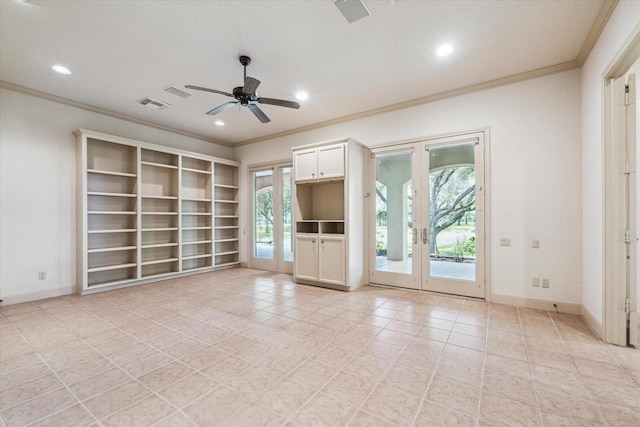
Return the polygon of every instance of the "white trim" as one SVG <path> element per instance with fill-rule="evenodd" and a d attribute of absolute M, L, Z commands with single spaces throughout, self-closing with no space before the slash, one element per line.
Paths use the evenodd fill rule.
<path fill-rule="evenodd" d="M 604 339 L 603 325 L 583 304 L 580 315 L 581 314 L 585 321 L 598 336 L 602 339 Z"/>
<path fill-rule="evenodd" d="M 227 165 L 240 167 L 241 162 L 215 156 L 208 155 L 186 150 L 169 147 L 157 144 L 104 133 L 81 128 L 73 132 L 73 135 L 77 137 L 83 136 L 87 139 L 95 139 L 104 141 L 117 143 L 154 151 L 158 151 L 159 150 L 163 152 L 178 155 L 184 155 L 195 158 L 210 161 Z"/>
<path fill-rule="evenodd" d="M 623 229 L 624 203 L 620 193 L 623 181 L 618 171 L 619 153 L 621 148 L 617 141 L 625 130 L 619 115 L 621 111 L 617 106 L 616 81 L 625 75 L 640 56 L 640 22 L 612 59 L 603 74 L 604 113 L 602 145 L 603 185 L 602 199 L 604 210 L 602 229 L 604 230 L 602 268 L 603 266 L 602 291 L 602 337 L 607 342 L 619 345 L 626 345 L 626 316 L 618 309 L 618 304 L 626 295 L 626 284 L 624 256 L 619 244 L 619 231 Z M 617 86 L 624 86 L 619 80 Z M 636 260 L 631 260 L 634 268 Z M 635 223 L 635 217 L 630 220 Z"/>
<path fill-rule="evenodd" d="M 557 310 L 562 313 L 579 314 L 578 315 L 582 314 L 583 307 L 582 304 L 539 299 L 527 297 L 498 294 L 492 293 L 492 304 L 503 304 L 520 307 L 555 312 L 556 308 L 552 304 L 557 304 Z"/>
<path fill-rule="evenodd" d="M 293 129 L 247 140 L 236 143 L 232 146 L 237 147 L 297 134 L 338 124 L 380 114 L 430 103 L 450 98 L 506 85 L 538 78 L 559 73 L 570 71 L 580 68 L 578 61 L 574 60 L 555 65 L 475 84 L 461 88 L 434 94 L 419 98 L 350 115 Z"/>
<path fill-rule="evenodd" d="M 15 294 L 7 296 L 3 296 L 1 306 L 5 306 L 27 302 L 29 302 L 68 295 L 76 293 L 76 285 L 68 285 L 46 290 L 31 292 L 20 294 Z"/>
<path fill-rule="evenodd" d="M 211 138 L 165 126 L 144 120 L 134 118 L 130 116 L 76 101 L 43 92 L 0 80 L 0 87 L 17 92 L 33 96 L 61 104 L 70 106 L 84 110 L 101 114 L 134 123 L 189 137 L 192 138 L 230 148 L 234 147 L 233 144 L 216 140 Z"/>

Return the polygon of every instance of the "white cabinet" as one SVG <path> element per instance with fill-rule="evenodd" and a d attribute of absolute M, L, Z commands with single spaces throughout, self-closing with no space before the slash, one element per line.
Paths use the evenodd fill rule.
<path fill-rule="evenodd" d="M 363 223 L 365 198 L 364 191 L 364 170 L 366 148 L 350 138 L 293 148 L 295 185 L 294 200 L 295 224 L 295 239 L 294 278 L 295 282 L 346 290 L 354 290 L 364 283 L 364 246 L 365 232 Z"/>
<path fill-rule="evenodd" d="M 345 161 L 344 158 L 344 144 L 339 144 L 337 145 L 333 145 L 318 148 L 318 179 L 324 179 L 343 178 L 345 169 L 344 166 Z"/>
<path fill-rule="evenodd" d="M 325 236 L 320 237 L 318 278 L 319 281 L 334 284 L 341 285 L 345 285 L 345 261 L 346 257 L 345 250 L 345 242 L 344 237 L 330 237 Z"/>
<path fill-rule="evenodd" d="M 295 275 L 297 279 L 316 281 L 324 283 L 345 286 L 345 242 L 344 237 L 328 237 L 324 235 L 307 234 L 298 234 L 295 240 L 296 244 L 295 249 Z"/>
<path fill-rule="evenodd" d="M 238 162 L 168 148 L 85 130 L 79 130 L 75 133 L 78 145 L 78 206 L 77 281 L 83 293 L 148 282 L 238 264 Z"/>
<path fill-rule="evenodd" d="M 345 165 L 345 144 L 334 144 L 322 147 L 311 148 L 300 150 L 294 152 L 294 177 L 296 182 L 301 181 L 310 181 L 340 179 L 344 177 Z"/>
<path fill-rule="evenodd" d="M 297 235 L 295 239 L 295 250 L 294 259 L 296 260 L 295 265 L 295 275 L 300 278 L 310 280 L 317 280 L 318 276 L 318 235 Z"/>
<path fill-rule="evenodd" d="M 313 148 L 313 149 L 302 150 L 298 152 L 294 153 L 294 181 L 305 181 L 317 179 L 317 149 Z"/>

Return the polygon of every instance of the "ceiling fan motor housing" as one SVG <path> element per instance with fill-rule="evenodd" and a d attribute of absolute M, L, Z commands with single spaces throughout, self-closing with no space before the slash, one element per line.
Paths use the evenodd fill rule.
<path fill-rule="evenodd" d="M 243 87 L 235 87 L 233 90 L 233 95 L 237 100 L 241 102 L 242 105 L 246 105 L 251 101 L 255 101 L 258 97 L 254 94 L 245 94 L 243 91 Z"/>

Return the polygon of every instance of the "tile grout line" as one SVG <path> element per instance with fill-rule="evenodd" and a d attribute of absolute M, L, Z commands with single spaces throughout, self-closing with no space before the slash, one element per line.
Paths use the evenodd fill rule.
<path fill-rule="evenodd" d="M 521 311 L 519 307 L 517 307 L 518 319 L 520 328 L 523 333 L 522 338 L 524 342 L 524 346 L 527 359 L 527 363 L 530 377 L 531 387 L 532 387 L 535 401 L 535 407 L 539 425 L 544 426 L 540 404 L 538 397 L 538 393 L 536 389 L 536 383 L 535 378 L 533 374 L 532 361 L 529 352 L 529 346 L 527 340 L 527 335 L 523 332 L 525 332 L 524 324 L 522 319 L 522 315 Z"/>
<path fill-rule="evenodd" d="M 591 390 L 584 378 L 582 373 L 577 365 L 573 356 L 570 351 L 568 355 L 579 376 L 582 383 L 588 391 L 589 395 L 589 400 L 594 404 L 601 421 L 603 422 L 606 427 L 608 424 L 603 415 L 595 395 Z M 566 341 L 560 332 L 555 321 L 551 315 L 550 311 L 545 311 L 551 320 L 552 324 L 554 325 L 554 329 L 558 335 L 561 341 L 566 345 Z"/>

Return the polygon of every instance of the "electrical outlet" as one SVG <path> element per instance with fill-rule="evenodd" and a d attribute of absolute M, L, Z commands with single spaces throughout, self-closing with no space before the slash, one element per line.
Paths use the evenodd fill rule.
<path fill-rule="evenodd" d="M 540 287 L 540 279 L 538 277 L 534 277 L 532 280 L 532 286 L 535 287 Z"/>
<path fill-rule="evenodd" d="M 511 246 L 511 239 L 509 238 L 500 238 L 500 246 Z"/>
<path fill-rule="evenodd" d="M 543 277 L 542 282 L 542 288 L 549 288 L 550 284 L 550 280 L 548 279 L 544 279 Z"/>
<path fill-rule="evenodd" d="M 46 271 L 40 271 L 38 274 L 38 279 L 41 280 L 45 280 L 46 278 Z"/>
<path fill-rule="evenodd" d="M 534 239 L 532 242 L 532 248 L 538 249 L 540 246 L 540 241 L 538 239 Z"/>

